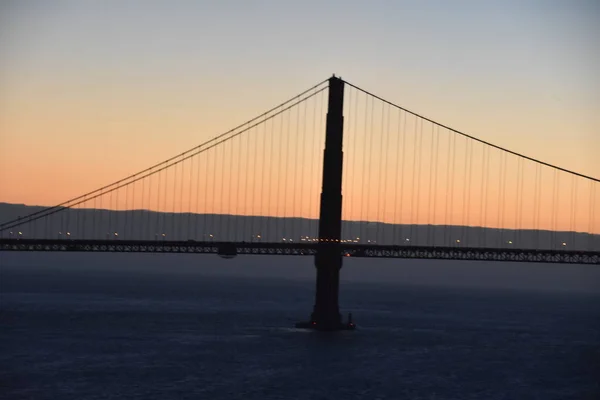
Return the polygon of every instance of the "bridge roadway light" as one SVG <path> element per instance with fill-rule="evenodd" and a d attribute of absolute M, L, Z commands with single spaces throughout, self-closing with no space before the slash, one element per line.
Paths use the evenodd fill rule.
<path fill-rule="evenodd" d="M 566 242 L 562 242 L 562 246 L 566 246 L 568 244 Z"/>

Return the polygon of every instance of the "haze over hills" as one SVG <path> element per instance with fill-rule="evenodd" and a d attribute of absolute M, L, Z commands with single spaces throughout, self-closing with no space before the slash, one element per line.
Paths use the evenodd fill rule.
<path fill-rule="evenodd" d="M 307 242 L 317 237 L 318 219 L 208 214 L 178 213 L 167 213 L 141 210 L 114 211 L 103 209 L 68 209 L 1 233 L 1 237 L 18 237 L 29 238 L 112 239 L 177 240 L 220 241 Z M 540 230 L 520 230 L 438 225 L 404 225 L 373 222 L 343 221 L 342 239 L 359 243 L 477 247 L 501 247 L 584 250 L 600 251 L 600 235 L 576 232 L 555 232 Z M 47 207 L 0 203 L 0 224 L 43 210 Z"/>

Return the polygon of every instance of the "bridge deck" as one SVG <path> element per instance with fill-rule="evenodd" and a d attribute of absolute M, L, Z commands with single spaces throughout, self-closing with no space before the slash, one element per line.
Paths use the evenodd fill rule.
<path fill-rule="evenodd" d="M 216 254 L 224 256 L 247 255 L 285 255 L 306 256 L 315 255 L 319 243 L 275 243 L 253 242 L 215 242 L 181 241 L 115 240 L 95 240 L 33 239 L 0 239 L 0 251 L 78 252 L 188 253 L 201 254 Z M 600 252 L 592 251 L 513 249 L 487 248 L 410 246 L 352 244 L 340 243 L 340 255 L 352 257 L 385 258 L 464 260 L 553 263 L 588 264 L 600 265 Z"/>

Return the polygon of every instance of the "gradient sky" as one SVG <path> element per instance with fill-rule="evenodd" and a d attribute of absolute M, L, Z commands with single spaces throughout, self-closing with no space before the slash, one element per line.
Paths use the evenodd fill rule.
<path fill-rule="evenodd" d="M 15 1 L 0 2 L 0 201 L 51 205 L 102 186 L 194 146 L 254 116 L 334 74 L 402 106 L 490 142 L 584 174 L 600 177 L 600 52 L 597 41 L 600 36 L 600 3 L 593 1 L 381 1 Z"/>

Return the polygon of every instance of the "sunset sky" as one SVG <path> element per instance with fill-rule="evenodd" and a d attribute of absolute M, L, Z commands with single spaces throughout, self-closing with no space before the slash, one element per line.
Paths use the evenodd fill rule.
<path fill-rule="evenodd" d="M 52 205 L 109 183 L 197 145 L 257 115 L 334 74 L 399 105 L 487 141 L 596 178 L 600 177 L 600 51 L 596 43 L 600 35 L 600 4 L 594 0 L 554 1 L 361 1 L 14 1 L 2 1 L 0 8 L 0 202 Z"/>

